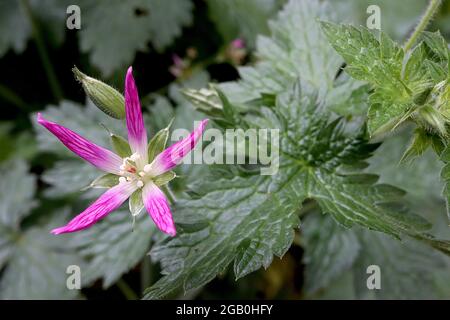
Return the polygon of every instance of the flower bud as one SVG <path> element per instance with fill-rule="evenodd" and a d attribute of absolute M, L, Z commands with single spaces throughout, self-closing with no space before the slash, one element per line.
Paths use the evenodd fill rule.
<path fill-rule="evenodd" d="M 108 115 L 112 117 L 117 119 L 121 119 L 125 118 L 125 105 L 124 98 L 122 94 L 112 87 L 98 80 L 88 76 L 81 72 L 78 68 L 74 67 L 72 70 L 77 80 L 81 83 L 84 90 L 86 94 L 97 107 L 102 111 Z"/>

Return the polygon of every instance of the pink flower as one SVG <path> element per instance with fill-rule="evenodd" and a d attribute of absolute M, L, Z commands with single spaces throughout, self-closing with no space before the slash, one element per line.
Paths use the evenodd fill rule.
<path fill-rule="evenodd" d="M 236 49 L 241 49 L 245 48 L 245 41 L 243 39 L 239 38 L 236 39 L 231 42 L 231 46 Z"/>
<path fill-rule="evenodd" d="M 187 66 L 186 64 L 181 57 L 176 54 L 173 54 L 172 57 L 173 65 L 169 67 L 169 70 L 172 74 L 174 76 L 177 78 L 181 77 L 183 73 Z"/>
<path fill-rule="evenodd" d="M 230 42 L 225 53 L 226 57 L 229 59 L 232 64 L 237 65 L 242 65 L 247 54 L 246 45 L 244 40 L 240 38 L 237 38 Z"/>
<path fill-rule="evenodd" d="M 159 229 L 172 236 L 177 235 L 171 212 L 165 195 L 153 181 L 154 178 L 170 170 L 181 162 L 184 157 L 193 149 L 200 138 L 209 119 L 203 120 L 197 128 L 187 137 L 180 141 L 173 144 L 156 157 L 152 162 L 148 164 L 147 135 L 144 125 L 138 93 L 132 73 L 131 66 L 127 72 L 125 84 L 125 100 L 126 122 L 128 133 L 128 139 L 132 153 L 131 157 L 122 158 L 115 153 L 93 143 L 67 128 L 44 119 L 39 112 L 37 121 L 51 132 L 70 150 L 85 160 L 101 170 L 119 176 L 119 183 L 104 193 L 84 211 L 74 218 L 65 226 L 52 230 L 53 235 L 78 231 L 89 227 L 119 207 L 138 189 L 142 189 L 142 200 L 147 211 Z"/>

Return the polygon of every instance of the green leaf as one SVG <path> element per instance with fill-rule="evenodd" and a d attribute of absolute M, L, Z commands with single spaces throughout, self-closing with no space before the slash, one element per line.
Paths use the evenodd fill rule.
<path fill-rule="evenodd" d="M 441 172 L 441 179 L 444 181 L 445 185 L 443 193 L 447 206 L 447 213 L 450 220 L 450 149 L 448 146 L 442 153 L 440 156 L 442 162 L 445 164 Z"/>
<path fill-rule="evenodd" d="M 435 209 L 436 204 L 441 204 L 442 200 L 440 196 L 443 186 L 440 182 L 439 173 L 442 166 L 437 156 L 432 152 L 426 152 L 420 157 L 411 162 L 402 164 L 398 164 L 405 147 L 409 142 L 414 130 L 411 126 L 407 126 L 404 130 L 399 130 L 397 134 L 386 139 L 381 146 L 370 160 L 370 165 L 367 169 L 367 171 L 379 174 L 381 182 L 398 186 L 407 191 L 407 198 L 419 212 L 426 214 L 430 211 L 437 214 L 444 210 Z"/>
<path fill-rule="evenodd" d="M 153 100 L 151 104 L 147 105 L 150 115 L 149 119 L 151 131 L 156 132 L 167 127 L 167 124 L 173 120 L 172 129 L 191 129 L 193 123 L 204 118 L 204 116 L 195 110 L 192 105 L 183 93 L 189 88 L 191 89 L 200 88 L 206 86 L 209 80 L 208 72 L 200 71 L 193 74 L 192 77 L 185 80 L 179 83 L 177 81 L 169 85 L 169 98 L 175 102 L 176 107 L 175 109 L 167 97 L 156 95 L 152 95 Z"/>
<path fill-rule="evenodd" d="M 142 190 L 139 189 L 132 194 L 129 199 L 129 210 L 131 214 L 133 217 L 137 216 L 141 212 L 144 207 L 144 204 L 142 198 Z"/>
<path fill-rule="evenodd" d="M 87 265 L 83 270 L 82 276 L 83 286 L 90 285 L 94 281 L 100 278 L 103 279 L 103 288 L 108 288 L 113 284 L 125 273 L 138 264 L 148 251 L 150 247 L 151 237 L 155 230 L 154 225 L 150 218 L 147 214 L 143 214 L 137 218 L 133 228 L 132 220 L 129 211 L 125 209 L 114 212 L 92 227 L 73 235 L 70 241 L 71 246 L 77 249 L 80 254 L 88 261 Z"/>
<path fill-rule="evenodd" d="M 429 93 L 433 86 L 425 63 L 427 54 L 424 43 L 417 45 L 412 52 L 406 55 L 401 47 L 389 38 L 385 33 L 381 32 L 378 39 L 367 28 L 361 27 L 357 28 L 349 25 L 339 25 L 327 22 L 322 22 L 322 28 L 331 44 L 347 63 L 346 72 L 356 79 L 366 81 L 374 87 L 374 92 L 370 97 L 370 106 L 368 114 L 368 130 L 372 137 L 394 129 L 410 117 L 419 107 L 426 103 Z M 439 131 L 440 127 L 433 128 Z"/>
<path fill-rule="evenodd" d="M 424 60 L 424 64 L 430 76 L 433 80 L 433 81 L 438 82 L 442 81 L 446 79 L 447 75 L 446 69 L 437 63 L 429 60 Z"/>
<path fill-rule="evenodd" d="M 385 34 L 381 32 L 378 40 L 367 28 L 361 27 L 357 28 L 350 25 L 339 25 L 328 22 L 321 22 L 321 26 L 330 43 L 343 58 L 347 64 L 346 71 L 353 77 L 359 80 L 363 80 L 375 85 L 392 89 L 397 88 L 399 91 L 398 95 L 401 96 L 405 90 L 404 86 L 401 82 L 400 76 L 402 68 L 402 63 L 404 54 L 402 49 Z"/>
<path fill-rule="evenodd" d="M 0 163 L 12 157 L 23 158 L 21 159 L 30 160 L 35 156 L 37 152 L 37 146 L 36 141 L 34 134 L 28 131 L 24 131 L 20 133 L 13 132 L 14 126 L 12 122 L 3 121 L 0 125 L 0 144 L 2 147 L 0 151 Z"/>
<path fill-rule="evenodd" d="M 69 265 L 75 265 L 82 266 L 83 262 L 67 245 L 67 241 L 63 241 L 64 236 L 57 238 L 49 233 L 53 227 L 60 226 L 67 217 L 67 210 L 62 210 L 56 214 L 52 215 L 52 220 L 42 226 L 35 225 L 31 228 L 22 231 L 20 224 L 23 218 L 30 214 L 36 203 L 34 199 L 36 187 L 36 179 L 33 174 L 28 173 L 29 167 L 23 160 L 13 159 L 0 166 L 0 173 L 4 178 L 0 183 L 0 200 L 1 204 L 0 215 L 0 268 L 5 267 L 0 280 L 0 298 L 5 299 L 60 299 L 73 298 L 78 295 L 78 290 L 69 290 L 66 286 L 67 275 L 66 270 Z"/>
<path fill-rule="evenodd" d="M 346 134 L 341 120 L 329 121 L 314 91 L 307 87 L 297 87 L 292 92 L 278 96 L 275 106 L 260 107 L 260 113 L 245 116 L 250 128 L 279 128 L 281 134 L 279 168 L 277 175 L 263 176 L 229 170 L 221 171 L 206 177 L 191 187 L 192 198 L 178 202 L 174 215 L 179 233 L 176 238 L 158 243 L 152 250 L 153 257 L 161 263 L 165 276 L 145 292 L 145 298 L 159 298 L 182 290 L 186 291 L 204 285 L 233 263 L 234 273 L 239 278 L 261 267 L 268 267 L 274 256 L 282 256 L 293 241 L 293 229 L 300 225 L 297 213 L 305 199 L 315 199 L 324 213 L 329 213 L 336 221 L 347 227 L 358 225 L 374 230 L 381 231 L 398 238 L 413 237 L 448 253 L 450 246 L 447 242 L 436 240 L 425 232 L 431 226 L 424 219 L 388 204 L 397 201 L 405 192 L 387 184 L 375 184 L 376 178 L 372 175 L 361 175 L 357 173 L 343 173 L 341 167 L 358 169 L 363 161 L 376 149 L 377 145 L 368 144 L 361 133 L 351 135 Z"/>
<path fill-rule="evenodd" d="M 14 250 L 13 243 L 16 236 L 17 236 L 15 232 L 8 228 L 1 225 L 0 226 L 0 230 L 1 234 L 0 239 L 0 268 L 3 268 L 11 256 L 14 252 Z"/>
<path fill-rule="evenodd" d="M 335 80 L 339 67 L 344 63 L 329 45 L 327 39 L 318 27 L 317 18 L 333 20 L 334 14 L 327 3 L 314 0 L 310 1 L 289 1 L 275 19 L 269 23 L 271 34 L 270 38 L 265 36 L 258 37 L 256 54 L 259 59 L 253 67 L 247 66 L 238 69 L 242 80 L 237 82 L 226 82 L 219 85 L 222 90 L 233 105 L 240 110 L 244 108 L 243 103 L 247 103 L 247 107 L 255 100 L 260 99 L 263 95 L 270 96 L 283 92 L 293 84 L 300 77 L 302 81 L 317 89 L 320 97 L 326 100 L 328 106 L 340 115 L 348 116 L 354 110 L 360 115 L 365 113 L 367 106 L 365 99 L 367 89 L 361 81 L 357 81 L 341 73 Z M 220 105 L 216 107 L 214 96 L 209 95 L 210 99 L 204 100 L 206 92 L 199 90 L 200 95 L 194 105 L 209 115 L 215 120 L 223 118 Z"/>
<path fill-rule="evenodd" d="M 17 159 L 13 159 L 0 165 L 0 173 L 3 178 L 0 181 L 0 204 L 0 225 L 6 226 L 15 229 L 17 229 L 21 220 L 30 213 L 30 210 L 35 207 L 36 203 L 34 199 L 34 194 L 36 190 L 36 177 L 33 175 L 28 173 L 29 167 L 23 160 Z"/>
<path fill-rule="evenodd" d="M 22 219 L 29 214 L 31 209 L 35 208 L 36 202 L 33 198 L 36 188 L 36 177 L 28 173 L 29 167 L 23 160 L 14 159 L 4 163 L 0 167 L 0 174 L 5 178 L 0 181 L 0 246 L 0 268 L 2 268 L 14 251 L 13 246 Z"/>
<path fill-rule="evenodd" d="M 113 0 L 92 2 L 84 1 L 79 4 L 83 13 L 83 26 L 80 32 L 80 47 L 83 52 L 89 53 L 90 61 L 101 70 L 103 75 L 110 76 L 114 71 L 127 66 L 131 64 L 137 51 L 146 51 L 149 41 L 157 51 L 161 51 L 170 45 L 176 38 L 180 36 L 183 28 L 191 23 L 193 6 L 190 0 L 169 1 L 159 0 L 133 0 L 129 1 Z"/>
<path fill-rule="evenodd" d="M 0 280 L 0 299 L 71 299 L 76 298 L 79 294 L 79 290 L 69 290 L 66 283 L 68 277 L 67 268 L 72 265 L 80 266 L 81 273 L 84 269 L 84 261 L 68 245 L 67 236 L 60 236 L 56 237 L 50 234 L 50 230 L 55 227 L 62 225 L 67 217 L 68 210 L 66 209 L 61 212 L 54 213 L 52 220 L 40 227 L 34 227 L 26 231 L 16 234 L 16 239 L 12 244 L 12 252 L 5 270 Z"/>
<path fill-rule="evenodd" d="M 108 173 L 100 176 L 90 183 L 89 187 L 94 188 L 111 188 L 119 183 L 119 177 L 116 175 Z"/>
<path fill-rule="evenodd" d="M 406 6 L 401 2 L 389 0 L 359 0 L 355 1 L 339 0 L 333 0 L 329 2 L 337 16 L 342 20 L 355 26 L 366 25 L 369 17 L 373 17 L 373 11 L 367 12 L 370 5 L 375 5 L 380 8 L 381 16 L 380 14 L 381 29 L 395 40 L 402 41 L 410 34 L 416 25 L 421 14 L 425 11 L 427 4 L 427 0 L 408 0 L 408 5 Z"/>
<path fill-rule="evenodd" d="M 314 293 L 319 289 L 326 287 L 335 281 L 345 272 L 349 270 L 359 254 L 360 246 L 358 239 L 353 230 L 346 229 L 339 225 L 328 216 L 316 214 L 307 216 L 302 227 L 305 239 L 304 246 L 305 253 L 303 262 L 305 263 L 305 289 L 308 294 Z"/>
<path fill-rule="evenodd" d="M 230 42 L 236 38 L 241 37 L 245 39 L 252 47 L 257 34 L 268 34 L 268 28 L 267 21 L 277 10 L 281 1 L 275 0 L 249 0 L 245 1 L 233 0 L 225 1 L 215 0 L 207 1 L 209 15 L 214 22 L 218 30 L 224 39 L 225 43 Z"/>
<path fill-rule="evenodd" d="M 422 243 L 416 241 L 398 242 L 382 234 L 362 230 L 358 230 L 358 239 L 361 246 L 360 254 L 353 267 L 355 293 L 359 299 L 365 299 L 371 298 L 386 299 L 448 299 L 449 293 L 440 294 L 438 288 L 445 275 L 449 272 L 449 259 L 435 251 L 430 250 L 427 246 Z M 382 280 L 380 290 L 369 290 L 366 283 L 368 275 L 367 268 L 370 265 L 376 265 L 380 267 Z M 419 286 L 420 290 L 416 290 Z"/>
<path fill-rule="evenodd" d="M 164 296 L 181 287 L 187 290 L 197 287 L 209 281 L 226 268 L 231 261 L 235 260 L 234 268 L 237 277 L 241 277 L 248 273 L 257 269 L 263 265 L 267 267 L 271 262 L 273 254 L 281 256 L 289 246 L 293 238 L 293 228 L 299 225 L 299 221 L 295 213 L 295 207 L 290 205 L 287 198 L 289 192 L 298 192 L 291 186 L 283 188 L 283 195 L 266 193 L 270 183 L 270 179 L 261 176 L 257 177 L 212 180 L 201 187 L 210 190 L 204 192 L 205 196 L 196 200 L 184 201 L 178 204 L 175 217 L 180 235 L 166 244 L 161 243 L 152 249 L 152 255 L 161 262 L 163 268 L 168 274 L 146 293 L 146 298 Z M 289 209 L 284 208 L 289 205 Z"/>
<path fill-rule="evenodd" d="M 443 36 L 442 36 L 439 31 L 433 33 L 431 32 L 424 32 L 422 35 L 425 43 L 428 47 L 434 54 L 433 58 L 439 62 L 444 62 L 442 63 L 448 64 L 450 57 L 450 51 L 447 42 Z"/>
<path fill-rule="evenodd" d="M 332 13 L 327 3 L 316 0 L 309 1 L 289 1 L 280 12 L 275 20 L 268 22 L 271 33 L 270 38 L 266 36 L 258 36 L 256 47 L 256 54 L 261 61 L 253 67 L 244 67 L 238 68 L 242 81 L 221 84 L 220 87 L 232 103 L 246 102 L 260 97 L 261 92 L 274 94 L 282 92 L 289 87 L 300 77 L 304 83 L 317 88 L 321 97 L 325 97 L 327 93 L 334 85 L 334 80 L 342 60 L 329 45 L 326 38 L 321 32 L 316 19 L 331 19 Z"/>
<path fill-rule="evenodd" d="M 1 30 L 5 30 L 0 38 L 0 56 L 2 56 L 10 49 L 14 50 L 14 52 L 19 53 L 23 52 L 26 46 L 29 35 L 30 37 L 31 30 L 30 25 L 27 20 L 19 1 L 15 1 L 13 2 L 2 2 L 0 5 L 0 12 Z M 8 30 L 15 30 L 15 32 L 5 32 Z"/>
<path fill-rule="evenodd" d="M 99 172 L 95 167 L 85 162 L 78 160 L 66 160 L 62 161 L 58 161 L 52 168 L 46 170 L 40 178 L 45 182 L 51 186 L 44 190 L 44 195 L 49 198 L 56 198 L 65 196 L 69 194 L 77 193 L 81 190 L 83 191 L 89 189 L 89 182 L 98 178 Z M 92 189 L 86 193 L 96 192 Z"/>
<path fill-rule="evenodd" d="M 347 74 L 343 73 L 336 81 L 334 86 L 327 94 L 327 104 L 331 110 L 342 116 L 349 117 L 365 116 L 367 112 L 367 105 L 369 88 L 367 84 L 361 81 L 350 80 Z"/>
<path fill-rule="evenodd" d="M 2 1 L 0 4 L 0 30 L 2 30 L 0 38 L 0 57 L 11 50 L 17 54 L 21 54 L 25 50 L 28 41 L 32 36 L 32 29 L 30 20 L 25 11 L 21 1 Z M 32 13 L 50 44 L 59 45 L 63 42 L 66 28 L 65 22 L 67 17 L 66 14 L 66 8 L 74 1 L 66 0 L 29 0 L 30 7 Z"/>
<path fill-rule="evenodd" d="M 307 292 L 309 298 L 356 299 L 445 299 L 449 297 L 448 289 L 440 290 L 440 282 L 445 281 L 449 270 L 450 260 L 434 251 L 430 251 L 427 246 L 416 241 L 399 242 L 385 235 L 357 228 L 349 230 L 340 227 L 328 216 L 308 216 L 305 222 L 305 240 L 306 266 L 306 289 L 310 283 L 313 289 Z M 380 266 L 381 276 L 381 288 L 377 290 L 368 290 L 367 285 L 368 274 L 366 269 L 372 265 Z M 341 288 L 337 293 L 333 293 L 337 284 Z M 349 255 L 347 260 L 345 253 Z M 418 286 L 422 290 L 417 290 Z"/>

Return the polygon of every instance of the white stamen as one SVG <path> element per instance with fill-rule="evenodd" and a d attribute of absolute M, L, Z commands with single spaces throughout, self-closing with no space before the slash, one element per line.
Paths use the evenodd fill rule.
<path fill-rule="evenodd" d="M 148 164 L 144 166 L 144 170 L 147 174 L 148 173 L 151 171 L 151 164 Z"/>
<path fill-rule="evenodd" d="M 132 179 L 132 178 L 128 176 L 129 177 L 126 177 L 127 182 L 128 181 L 131 181 Z"/>
<path fill-rule="evenodd" d="M 139 176 L 143 177 L 147 174 L 145 172 L 141 171 L 140 173 L 139 171 Z"/>
<path fill-rule="evenodd" d="M 130 156 L 130 160 L 135 161 L 139 159 L 140 157 L 140 155 L 136 153 L 135 153 Z"/>
<path fill-rule="evenodd" d="M 141 188 L 141 186 L 142 188 L 144 184 L 143 181 L 139 180 L 138 182 L 137 180 L 137 187 Z"/>
<path fill-rule="evenodd" d="M 125 183 L 126 182 L 126 178 L 124 177 L 120 177 L 119 179 L 119 183 Z"/>

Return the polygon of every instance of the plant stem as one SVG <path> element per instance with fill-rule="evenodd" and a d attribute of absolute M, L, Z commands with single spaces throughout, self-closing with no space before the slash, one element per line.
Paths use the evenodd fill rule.
<path fill-rule="evenodd" d="M 167 185 L 163 185 L 162 188 L 165 194 L 168 199 L 170 204 L 175 204 L 177 200 L 176 197 Z"/>
<path fill-rule="evenodd" d="M 410 37 L 407 41 L 404 46 L 405 51 L 409 51 L 413 46 L 416 42 L 418 38 L 422 33 L 423 32 L 438 9 L 442 1 L 440 0 L 431 0 L 424 14 Z"/>
<path fill-rule="evenodd" d="M 123 294 L 128 300 L 137 300 L 139 299 L 137 295 L 131 288 L 123 279 L 119 279 L 116 284 L 117 286 Z"/>
<path fill-rule="evenodd" d="M 150 286 L 152 282 L 153 271 L 152 266 L 149 255 L 145 255 L 141 265 L 141 291 L 143 292 L 146 288 Z"/>
<path fill-rule="evenodd" d="M 38 23 L 33 15 L 31 7 L 28 0 L 20 0 L 25 13 L 30 23 L 32 30 L 33 37 L 44 69 L 54 98 L 57 101 L 61 101 L 63 97 L 62 90 L 57 79 L 56 74 L 53 67 L 48 54 Z"/>
<path fill-rule="evenodd" d="M 8 102 L 14 105 L 23 110 L 27 111 L 28 107 L 26 103 L 22 100 L 20 96 L 7 87 L 1 84 L 0 85 L 0 97 L 1 97 Z"/>

